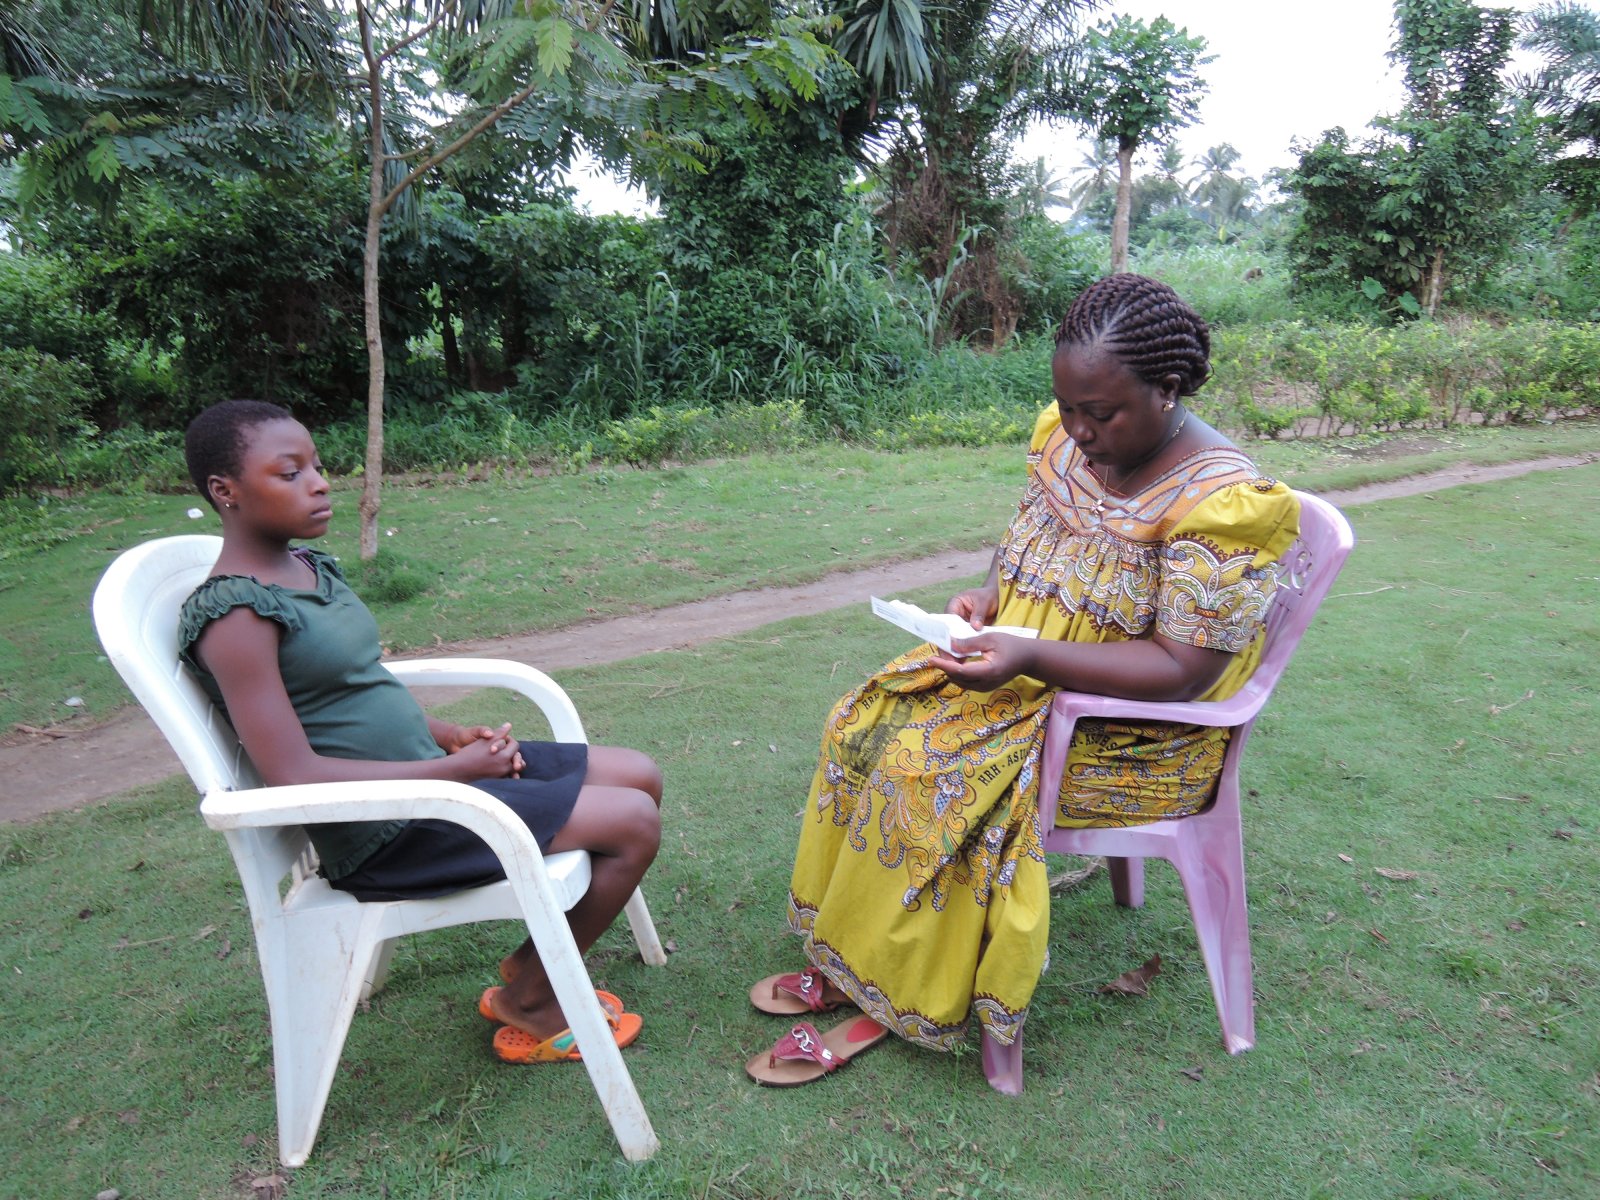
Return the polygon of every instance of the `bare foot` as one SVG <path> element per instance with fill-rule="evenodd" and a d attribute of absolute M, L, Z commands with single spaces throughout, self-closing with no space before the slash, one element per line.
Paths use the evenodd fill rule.
<path fill-rule="evenodd" d="M 497 1020 L 501 1023 L 523 1031 L 542 1040 L 555 1036 L 568 1028 L 568 1024 L 554 997 L 528 1008 L 518 1007 L 509 994 L 512 989 L 508 987 L 494 990 L 489 997 L 489 1004 Z"/>
<path fill-rule="evenodd" d="M 500 977 L 504 984 L 509 985 L 513 983 L 525 965 L 526 955 L 523 947 L 519 949 L 501 960 L 498 968 Z"/>

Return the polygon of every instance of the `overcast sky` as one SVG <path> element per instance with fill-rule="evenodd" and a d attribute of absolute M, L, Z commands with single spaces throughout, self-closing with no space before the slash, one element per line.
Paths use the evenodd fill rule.
<path fill-rule="evenodd" d="M 1376 116 L 1398 110 L 1402 88 L 1386 57 L 1393 40 L 1393 0 L 1339 0 L 1327 5 L 1297 0 L 1118 0 L 1102 8 L 1102 16 L 1120 12 L 1148 20 L 1164 15 L 1175 24 L 1205 38 L 1215 60 L 1201 70 L 1209 88 L 1200 108 L 1200 125 L 1182 131 L 1176 139 L 1187 161 L 1211 146 L 1227 141 L 1242 153 L 1240 170 L 1259 179 L 1271 168 L 1292 166 L 1296 160 L 1289 147 L 1295 139 L 1311 141 L 1338 124 L 1355 136 Z M 1089 146 L 1075 130 L 1040 128 L 1025 137 L 1016 152 L 1025 159 L 1044 157 L 1051 172 L 1067 176 L 1082 160 Z M 640 210 L 641 198 L 579 169 L 572 180 L 580 189 L 578 202 L 596 212 Z M 1500 6 L 1526 11 L 1538 5 L 1528 0 L 1501 0 Z"/>

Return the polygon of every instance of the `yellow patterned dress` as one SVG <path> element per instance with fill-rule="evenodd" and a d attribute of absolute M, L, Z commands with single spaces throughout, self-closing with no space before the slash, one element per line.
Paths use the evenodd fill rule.
<path fill-rule="evenodd" d="M 932 649 L 925 645 L 893 661 L 838 703 L 827 722 L 791 881 L 788 919 L 811 960 L 869 1015 L 914 1043 L 948 1051 L 965 1035 L 970 1012 L 1004 1044 L 1015 1039 L 1046 958 L 1049 900 L 1039 821 L 1037 766 L 1051 687 L 1023 676 L 987 694 L 964 690 L 927 664 Z M 1298 504 L 1289 488 L 1261 476 L 1237 449 L 1208 449 L 1188 456 L 1133 498 L 1108 496 L 1064 431 L 1053 403 L 1041 416 L 1030 447 L 1028 484 L 999 552 L 999 608 L 993 624 L 1027 626 L 1048 638 L 1078 642 L 1121 641 L 1161 634 L 1177 641 L 1234 652 L 1234 660 L 1203 700 L 1225 699 L 1245 683 L 1258 660 L 1261 624 L 1277 584 L 1273 565 L 1298 535 Z M 1168 724 L 1085 721 L 1077 727 L 1060 796 L 1051 800 L 1057 824 L 1129 824 L 1188 816 L 1210 803 L 1227 732 Z"/>

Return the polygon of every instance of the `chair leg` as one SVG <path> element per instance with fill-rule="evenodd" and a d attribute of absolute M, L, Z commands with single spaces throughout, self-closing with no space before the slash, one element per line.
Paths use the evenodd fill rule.
<path fill-rule="evenodd" d="M 636 888 L 625 907 L 625 913 L 642 959 L 647 965 L 658 966 L 666 964 L 667 957 L 650 915 L 642 890 Z"/>
<path fill-rule="evenodd" d="M 1246 1052 L 1255 1045 L 1253 971 L 1242 849 L 1240 841 L 1223 837 L 1210 840 L 1209 844 L 1191 844 L 1173 859 L 1184 886 L 1215 1001 L 1226 1049 L 1231 1055 Z"/>
<path fill-rule="evenodd" d="M 998 1092 L 1007 1095 L 1020 1095 L 1023 1090 L 1022 1037 L 1021 1030 L 1009 1046 L 996 1041 L 988 1029 L 983 1029 L 981 1036 L 982 1063 L 985 1075 L 991 1087 Z"/>
<path fill-rule="evenodd" d="M 385 986 L 398 941 L 396 937 L 382 940 L 374 949 L 371 962 L 366 972 L 359 998 L 360 1001 L 367 1001 Z"/>
<path fill-rule="evenodd" d="M 519 888 L 530 936 L 577 1043 L 585 1069 L 625 1158 L 635 1162 L 648 1160 L 660 1147 L 640 1098 L 596 998 L 593 987 L 562 911 L 545 903 L 546 897 L 537 890 Z"/>
<path fill-rule="evenodd" d="M 1119 906 L 1134 908 L 1144 907 L 1144 860 L 1140 858 L 1106 857 L 1115 901 Z"/>
<path fill-rule="evenodd" d="M 337 931 L 324 927 L 319 937 L 293 937 L 293 930 L 276 920 L 262 930 L 258 940 L 272 1032 L 280 1159 L 285 1166 L 302 1167 L 312 1150 L 366 974 L 361 964 L 371 961 L 372 940 L 362 913 L 352 905 L 349 919 Z"/>

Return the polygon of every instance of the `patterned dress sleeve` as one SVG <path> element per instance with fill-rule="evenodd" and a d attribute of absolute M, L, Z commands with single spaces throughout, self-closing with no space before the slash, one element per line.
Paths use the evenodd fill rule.
<path fill-rule="evenodd" d="M 1288 487 L 1265 477 L 1222 487 L 1181 518 L 1164 541 L 1156 620 L 1156 631 L 1173 641 L 1233 653 L 1246 649 L 1257 638 L 1276 591 L 1278 576 L 1275 564 L 1298 536 L 1299 502 Z"/>
<path fill-rule="evenodd" d="M 1038 416 L 1030 442 L 1029 452 L 1030 456 L 1038 455 L 1050 437 L 1061 424 L 1058 404 L 1053 400 Z"/>
<path fill-rule="evenodd" d="M 245 576 L 220 576 L 205 580 L 185 601 L 179 615 L 178 642 L 180 658 L 193 669 L 205 670 L 194 657 L 193 650 L 208 624 L 238 607 L 247 607 L 263 618 L 277 622 L 290 632 L 298 631 L 302 625 L 301 618 L 280 594 Z"/>

